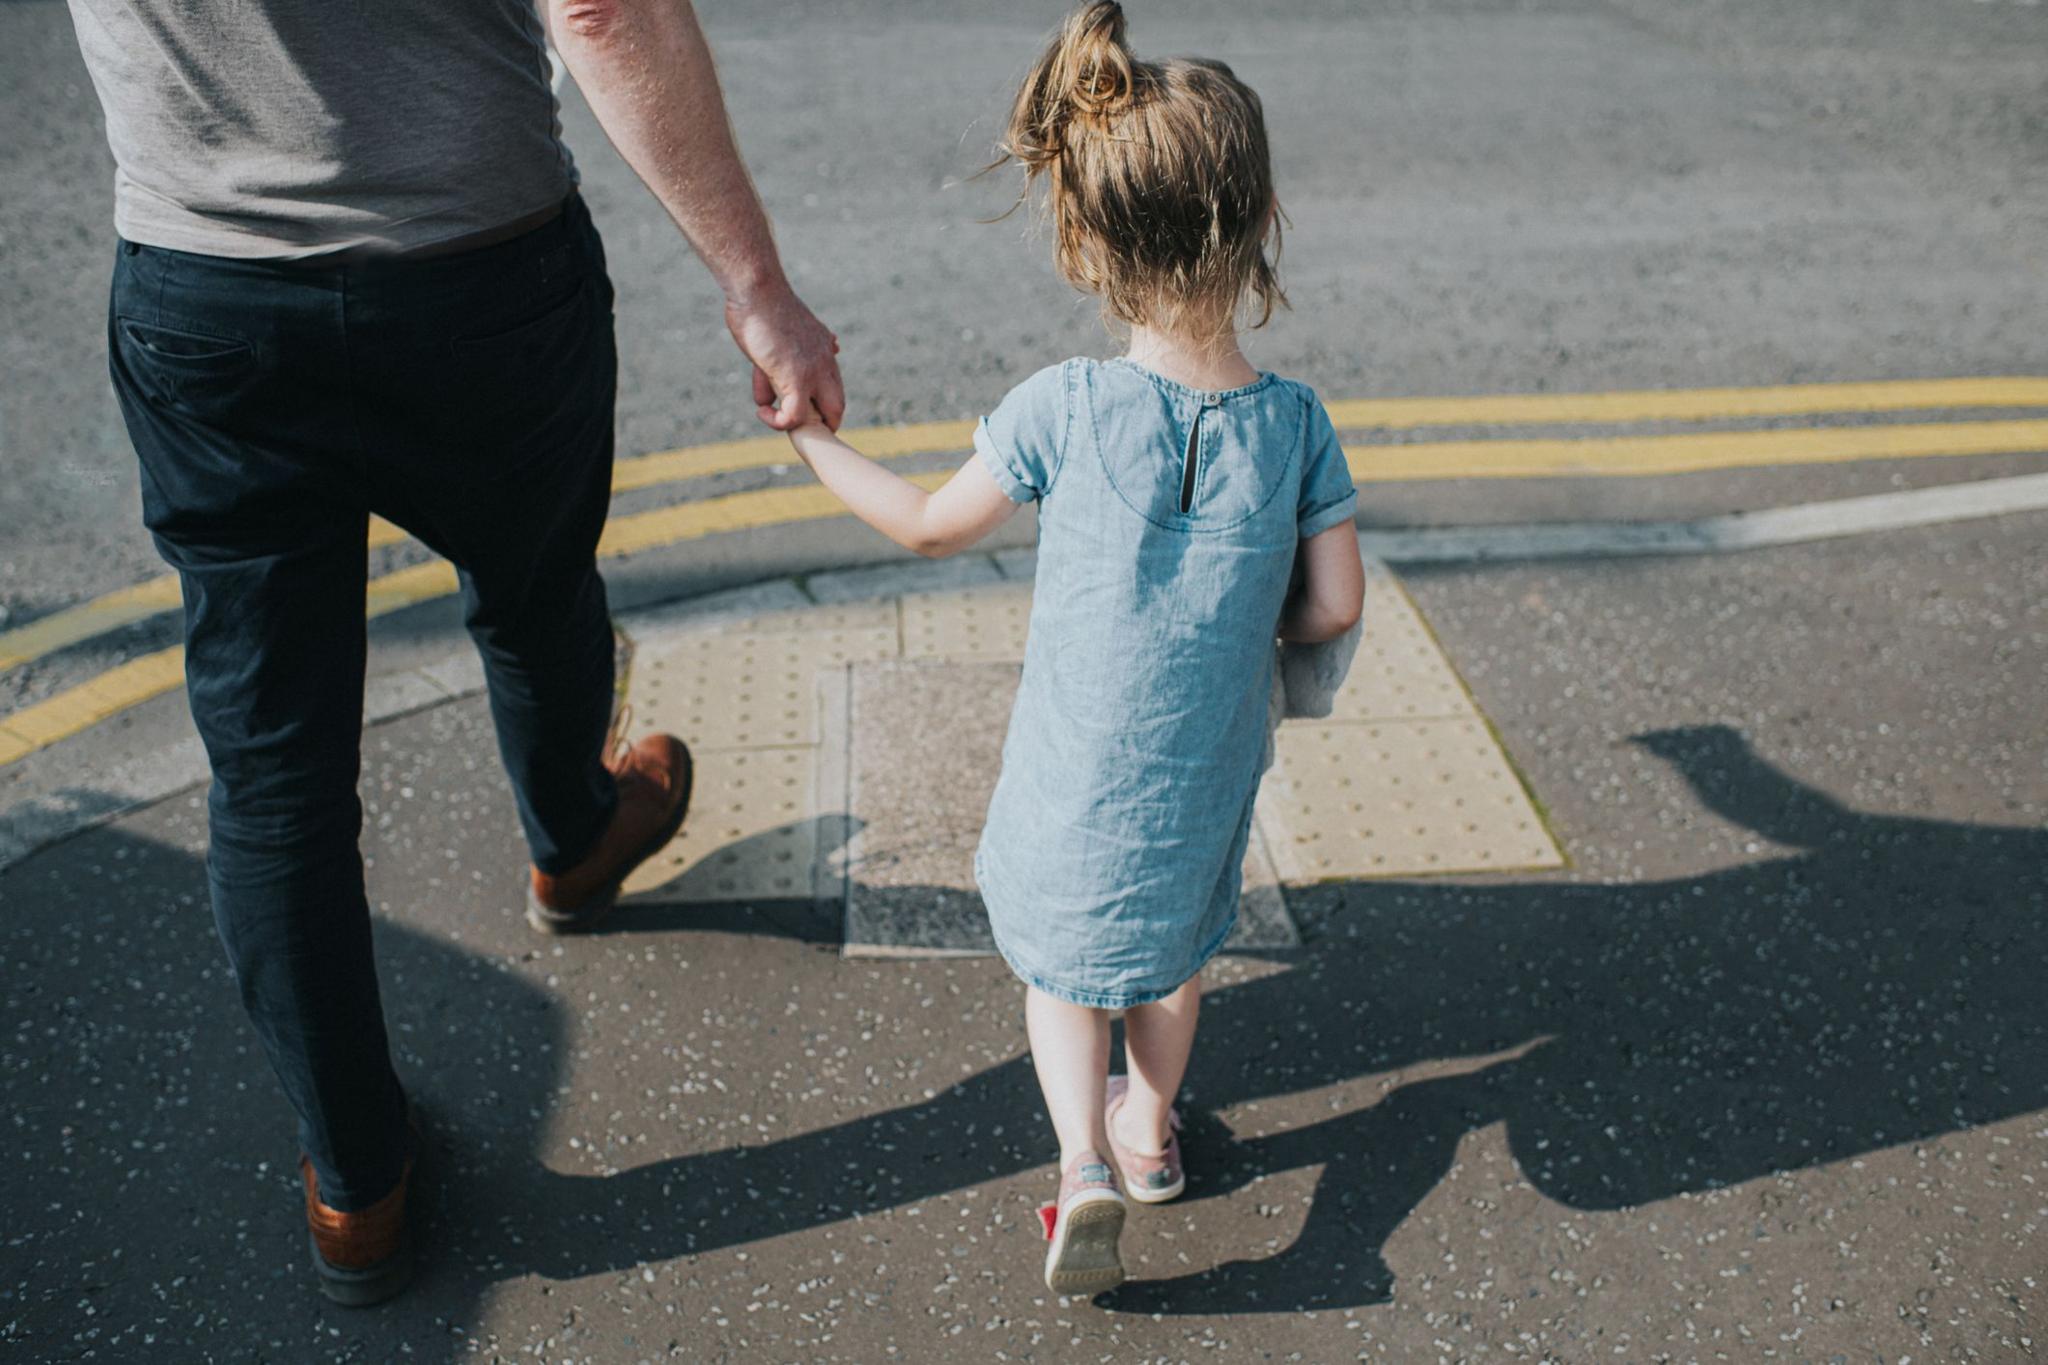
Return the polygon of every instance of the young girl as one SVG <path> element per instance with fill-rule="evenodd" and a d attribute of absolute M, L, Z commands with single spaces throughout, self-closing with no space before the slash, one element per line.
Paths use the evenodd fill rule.
<path fill-rule="evenodd" d="M 910 550 L 941 557 L 974 544 L 1028 501 L 1040 504 L 1036 586 L 1021 684 L 975 866 L 999 951 L 1027 987 L 1025 1016 L 1034 1063 L 1060 1147 L 1060 1192 L 1040 1214 L 1049 1243 L 1044 1279 L 1059 1294 L 1093 1294 L 1120 1284 L 1125 1198 L 1162 1203 L 1185 1188 L 1173 1107 L 1196 1031 L 1199 971 L 1232 930 L 1265 740 L 1276 642 L 1334 639 L 1358 619 L 1363 589 L 1352 482 L 1330 420 L 1308 387 L 1251 368 L 1239 348 L 1235 323 L 1248 302 L 1260 326 L 1283 299 L 1267 252 L 1277 221 L 1260 100 L 1221 63 L 1191 59 L 1142 63 L 1126 47 L 1121 7 L 1099 0 L 1073 13 L 1027 77 L 1001 149 L 1047 190 L 1060 271 L 1130 329 L 1128 354 L 1107 364 L 1079 357 L 1039 372 L 1013 390 L 975 432 L 975 456 L 931 494 L 859 455 L 815 422 L 791 433 L 798 455 L 856 514 Z M 1124 1016 L 1128 1075 L 1108 1076 L 1112 1015 Z"/>

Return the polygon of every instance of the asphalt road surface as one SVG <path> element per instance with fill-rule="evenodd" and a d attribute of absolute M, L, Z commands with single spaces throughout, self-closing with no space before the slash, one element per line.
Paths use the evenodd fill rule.
<path fill-rule="evenodd" d="M 13 1157 L 0 1199 L 0 1358 L 124 1361 L 1535 1361 L 2022 1362 L 2041 1358 L 2048 1308 L 2048 727 L 2048 513 L 2036 511 L 1731 555 L 1418 566 L 1402 577 L 1572 859 L 1559 873 L 1326 884 L 1297 897 L 1303 948 L 1220 961 L 1188 1095 L 1189 1198 L 1133 1221 L 1133 1287 L 1098 1306 L 1051 1300 L 1038 1282 L 1031 1207 L 1052 1182 L 1011 979 L 991 960 L 848 963 L 831 924 L 800 904 L 661 914 L 570 944 L 538 943 L 518 921 L 519 842 L 480 699 L 454 700 L 367 732 L 365 848 L 398 1058 L 435 1131 L 429 1263 L 412 1295 L 372 1315 L 334 1312 L 306 1284 L 288 1116 L 240 1018 L 205 908 L 203 795 L 192 789 L 0 870 L 0 1085 Z M 1294 307 L 1253 343 L 1254 360 L 1343 399 L 2048 374 L 2048 5 L 1964 0 L 1233 5 L 1131 5 L 1136 47 L 1225 56 L 1266 98 L 1289 225 L 1283 271 Z M 849 4 L 704 5 L 739 130 L 799 288 L 841 335 L 854 424 L 974 417 L 1040 364 L 1115 346 L 1022 219 L 989 226 L 1006 184 L 970 180 L 1057 5 Z M 112 173 L 62 4 L 0 0 L 0 629 L 15 628 L 158 575 L 101 352 Z M 568 90 L 566 123 L 620 288 L 622 455 L 696 445 L 758 430 L 707 280 Z M 1685 517 L 2039 471 L 2040 450 L 1960 458 L 1791 465 L 1654 478 L 1423 480 L 1366 489 L 1368 527 Z M 843 519 L 773 525 L 657 546 L 606 565 L 620 601 L 644 601 L 886 556 L 877 537 Z M 0 814 L 190 734 L 171 693 L 0 769 Z M 160 616 L 0 671 L 0 712 L 44 701 L 176 640 Z M 380 619 L 372 668 L 443 655 L 462 643 L 445 601 Z M 621 515 L 801 481 L 759 465 L 621 495 Z M 1922 420 L 1876 410 L 1813 422 Z"/>
<path fill-rule="evenodd" d="M 1673 3 L 1210 3 L 1133 5 L 1138 50 L 1221 54 L 1264 95 L 1287 215 L 1285 278 L 1294 307 L 1257 340 L 1256 361 L 1338 396 L 1511 392 L 2040 372 L 2048 363 L 2047 10 L 1978 0 Z M 967 180 L 989 154 L 1014 83 L 1062 6 L 1046 4 L 704 4 L 737 126 L 799 289 L 843 337 L 853 422 L 974 417 L 1044 362 L 1109 348 L 1092 305 L 1054 280 L 1045 243 L 1019 218 L 984 226 L 1014 182 Z M 104 375 L 103 313 L 111 255 L 111 165 L 64 6 L 51 0 L 0 3 L 0 474 L 0 605 L 14 625 L 161 571 L 139 520 L 133 463 Z M 673 230 L 609 148 L 570 87 L 566 127 L 620 285 L 620 452 L 639 453 L 756 431 L 742 368 L 723 332 L 713 291 Z M 741 548 L 697 547 L 677 573 L 704 575 Z M 748 574 L 778 557 L 746 546 Z M 857 534 L 840 556 L 875 549 Z"/>

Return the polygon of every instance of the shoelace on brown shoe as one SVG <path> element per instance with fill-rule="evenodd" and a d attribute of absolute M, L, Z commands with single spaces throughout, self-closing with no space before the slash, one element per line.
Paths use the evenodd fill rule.
<path fill-rule="evenodd" d="M 631 745 L 626 742 L 632 715 L 632 704 L 628 701 L 621 701 L 615 709 L 601 751 L 603 755 L 602 762 L 606 769 L 616 774 L 631 754 Z"/>
<path fill-rule="evenodd" d="M 622 789 L 629 784 L 650 786 L 667 796 L 670 784 L 666 774 L 658 779 L 634 761 L 634 745 L 628 741 L 628 733 L 631 727 L 632 703 L 622 701 L 616 710 L 604 743 L 602 763 Z"/>

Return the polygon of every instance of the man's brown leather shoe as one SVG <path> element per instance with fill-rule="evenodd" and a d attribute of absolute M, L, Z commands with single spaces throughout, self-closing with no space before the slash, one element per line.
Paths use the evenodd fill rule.
<path fill-rule="evenodd" d="M 598 845 L 577 866 L 554 876 L 532 867 L 526 916 L 532 927 L 549 934 L 584 932 L 600 921 L 616 901 L 621 885 L 634 869 L 661 850 L 675 835 L 683 823 L 692 786 L 693 766 L 687 746 L 676 736 L 655 733 L 629 748 L 620 747 L 606 763 L 618 786 L 618 806 Z"/>
<path fill-rule="evenodd" d="M 368 1306 L 389 1299 L 407 1286 L 414 1271 L 414 1254 L 408 1219 L 407 1199 L 415 1162 L 409 1157 L 397 1187 L 367 1209 L 346 1213 L 328 1206 L 320 1199 L 317 1176 L 309 1160 L 302 1156 L 300 1166 L 311 1249 L 321 1291 L 332 1301 L 348 1306 Z"/>

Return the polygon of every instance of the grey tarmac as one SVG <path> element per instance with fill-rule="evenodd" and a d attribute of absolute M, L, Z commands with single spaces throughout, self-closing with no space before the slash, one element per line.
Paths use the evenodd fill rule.
<path fill-rule="evenodd" d="M 288 1116 L 240 1020 L 205 910 L 201 795 L 174 798 L 0 873 L 8 1036 L 0 1060 L 24 1180 L 10 1197 L 5 1338 L 41 1359 L 721 1361 L 1336 1359 L 2022 1361 L 2033 1357 L 2048 1247 L 2047 764 L 2019 682 L 2048 669 L 2048 576 L 2039 514 L 1992 523 L 1959 548 L 1932 530 L 1711 558 L 1430 569 L 1406 580 L 1574 859 L 1564 872 L 1325 885 L 1291 895 L 1303 947 L 1220 958 L 1187 1096 L 1190 1194 L 1132 1221 L 1133 1286 L 1096 1306 L 1051 1300 L 1039 1282 L 1034 1206 L 1055 1180 L 1010 978 L 994 960 L 850 961 L 811 901 L 622 912 L 607 934 L 559 943 L 535 938 L 518 917 L 519 841 L 480 700 L 452 702 L 369 731 L 365 775 L 371 886 L 400 1067 L 429 1113 L 436 1149 L 429 1267 L 410 1296 L 371 1314 L 338 1313 L 313 1296 L 302 1265 Z"/>
<path fill-rule="evenodd" d="M 1011 979 L 993 959 L 847 960 L 834 922 L 809 901 L 640 911 L 590 939 L 541 941 L 520 920 L 521 845 L 480 698 L 431 704 L 365 732 L 365 842 L 392 1035 L 433 1134 L 427 1268 L 409 1296 L 370 1314 L 326 1306 L 304 1267 L 290 1117 L 241 1017 L 205 905 L 203 790 L 189 789 L 0 871 L 0 1087 L 14 1158 L 0 1200 L 0 1359 L 197 1362 L 1080 1361 L 2028 1362 L 2044 1355 L 2048 1251 L 2048 513 L 2032 512 L 1732 554 L 1408 565 L 1401 577 L 1572 859 L 1562 872 L 1320 884 L 1290 896 L 1302 946 L 1220 958 L 1187 1096 L 1189 1195 L 1131 1220 L 1132 1286 L 1094 1305 L 1046 1295 L 1032 1210 L 1055 1181 Z M 1256 359 L 1339 398 L 2048 373 L 2048 7 L 2007 0 L 1483 0 L 1161 4 L 1130 6 L 1139 50 L 1223 54 L 1266 95 L 1290 225 L 1284 266 L 1294 305 L 1257 344 Z M 842 336 L 856 422 L 972 417 L 1040 363 L 1111 346 L 1020 220 L 985 227 L 1003 190 L 975 180 L 1009 87 L 1061 5 L 945 6 L 913 0 L 706 4 L 737 121 L 800 288 Z M 0 606 L 13 626 L 157 573 L 102 359 L 111 167 L 61 3 L 0 1 Z M 565 117 L 621 288 L 622 453 L 754 434 L 710 286 L 569 91 Z M 2040 472 L 2038 454 L 1622 479 L 1412 483 L 1367 490 L 1369 532 L 1550 522 L 1671 521 Z M 888 559 L 878 538 L 844 520 L 694 541 L 607 566 L 622 607 Z M 190 734 L 179 698 L 166 696 L 0 772 L 0 802 L 95 779 Z M 173 639 L 159 620 L 0 676 L 0 707 L 37 700 Z M 447 657 L 460 625 L 444 602 L 379 621 L 372 666 L 388 679 Z M 620 511 L 798 480 L 797 471 L 741 473 L 622 497 Z"/>

